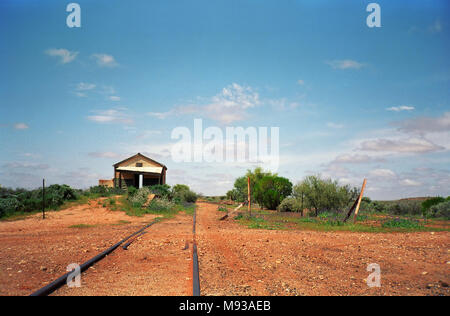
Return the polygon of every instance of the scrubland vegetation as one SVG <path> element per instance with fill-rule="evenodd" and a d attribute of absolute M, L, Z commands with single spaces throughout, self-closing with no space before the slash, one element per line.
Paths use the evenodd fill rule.
<path fill-rule="evenodd" d="M 181 209 L 187 209 L 187 212 L 192 212 L 192 205 L 197 199 L 197 194 L 190 190 L 189 186 L 178 184 L 172 188 L 167 185 L 157 185 L 140 189 L 130 187 L 127 191 L 117 188 L 110 188 L 103 186 L 95 186 L 85 190 L 78 190 L 66 185 L 57 185 L 56 184 L 45 188 L 45 210 L 57 210 L 71 205 L 87 203 L 89 199 L 106 198 L 103 202 L 103 207 L 108 207 L 116 210 L 123 209 L 130 215 L 140 215 L 153 212 L 160 213 L 177 212 Z M 43 190 L 40 188 L 34 190 L 1 188 L 0 186 L 0 218 L 2 219 L 35 213 L 42 211 L 43 203 Z M 146 205 L 149 194 L 155 194 L 156 198 Z M 117 201 L 114 197 L 119 195 L 122 197 Z"/>
<path fill-rule="evenodd" d="M 291 227 L 325 230 L 375 231 L 418 230 L 429 230 L 430 225 L 434 225 L 436 230 L 448 230 L 448 225 L 436 225 L 432 221 L 446 221 L 450 219 L 450 198 L 434 197 L 407 199 L 392 201 L 373 201 L 367 197 L 363 197 L 358 215 L 355 222 L 342 222 L 348 211 L 361 192 L 359 188 L 339 185 L 337 181 L 330 179 L 325 179 L 318 175 L 306 177 L 293 186 L 289 180 L 264 171 L 259 167 L 253 171 L 249 170 L 245 176 L 236 179 L 233 189 L 227 193 L 226 197 L 210 197 L 206 199 L 218 203 L 226 199 L 234 201 L 235 205 L 228 205 L 229 211 L 238 204 L 247 200 L 247 177 L 250 177 L 252 192 L 251 197 L 253 205 L 252 211 L 253 217 L 244 216 L 245 212 L 241 213 L 236 219 L 251 228 L 280 229 Z"/>

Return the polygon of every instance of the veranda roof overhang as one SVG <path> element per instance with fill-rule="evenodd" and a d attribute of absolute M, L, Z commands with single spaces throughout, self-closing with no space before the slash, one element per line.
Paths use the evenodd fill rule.
<path fill-rule="evenodd" d="M 141 173 L 145 173 L 162 174 L 163 170 L 163 167 L 119 167 L 115 170 L 120 171 L 128 172 Z"/>

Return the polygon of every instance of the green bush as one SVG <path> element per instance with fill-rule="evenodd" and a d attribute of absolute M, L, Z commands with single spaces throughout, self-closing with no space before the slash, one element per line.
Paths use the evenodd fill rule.
<path fill-rule="evenodd" d="M 153 212 L 166 212 L 174 210 L 175 206 L 176 207 L 175 203 L 172 202 L 167 199 L 162 198 L 164 199 L 154 198 L 149 204 L 147 208 L 149 210 Z"/>
<path fill-rule="evenodd" d="M 42 209 L 43 204 L 42 195 L 42 188 L 33 190 L 15 189 L 17 190 L 1 188 L 0 193 L 0 216 L 4 216 L 9 215 L 15 212 L 29 212 Z M 47 208 L 54 209 L 64 204 L 64 202 L 78 199 L 80 195 L 81 190 L 76 190 L 66 185 L 59 185 L 55 184 L 45 188 L 45 207 Z"/>
<path fill-rule="evenodd" d="M 45 189 L 45 191 L 46 205 L 50 207 L 56 207 L 60 206 L 66 201 L 72 200 L 76 200 L 78 198 L 76 193 L 75 190 L 70 187 L 66 185 L 60 185 L 54 184 L 56 185 L 52 185 Z"/>
<path fill-rule="evenodd" d="M 223 212 L 228 212 L 228 209 L 227 208 L 223 206 L 219 206 L 218 209 L 218 211 Z"/>
<path fill-rule="evenodd" d="M 133 186 L 129 186 L 127 192 L 129 197 L 131 197 L 135 195 L 135 193 L 139 190 L 135 187 Z"/>
<path fill-rule="evenodd" d="M 450 219 L 450 200 L 446 200 L 446 201 L 430 207 L 429 211 L 427 213 L 427 217 L 440 218 Z"/>
<path fill-rule="evenodd" d="M 231 189 L 233 190 L 229 190 L 226 194 L 227 199 L 233 201 L 237 201 L 238 195 L 238 193 L 236 189 Z"/>
<path fill-rule="evenodd" d="M 422 213 L 421 203 L 420 201 L 412 200 L 400 200 L 402 201 L 398 201 L 387 204 L 386 209 L 386 210 L 389 214 L 398 215 L 421 215 Z"/>
<path fill-rule="evenodd" d="M 184 195 L 184 201 L 190 203 L 194 203 L 196 202 L 198 197 L 197 198 L 197 194 L 192 191 L 188 190 L 190 191 L 185 192 Z"/>
<path fill-rule="evenodd" d="M 190 190 L 190 188 L 186 185 L 180 184 L 176 184 L 172 189 L 172 195 L 173 201 L 177 202 L 175 203 L 181 204 L 186 202 L 191 203 L 195 203 L 198 197 L 196 193 Z"/>
<path fill-rule="evenodd" d="M 94 186 L 89 188 L 90 193 L 95 194 L 100 194 L 98 195 L 102 196 L 106 197 L 108 191 L 106 186 L 102 186 L 98 185 L 100 186 Z"/>
<path fill-rule="evenodd" d="M 166 184 L 162 185 L 154 185 L 150 187 L 151 192 L 157 196 L 163 198 L 170 198 L 171 196 L 170 186 Z"/>
<path fill-rule="evenodd" d="M 21 208 L 21 204 L 17 198 L 13 197 L 8 197 L 0 199 L 0 218 L 6 216 L 10 215 L 15 212 L 16 212 Z"/>
<path fill-rule="evenodd" d="M 350 203 L 354 201 L 359 194 L 358 188 L 352 188 L 348 185 L 344 186 L 339 186 L 337 182 L 330 179 L 323 179 L 319 176 L 308 176 L 294 187 L 294 197 L 300 200 L 303 198 L 305 208 L 315 211 L 316 217 L 320 212 L 329 211 L 337 213 L 342 211 L 348 207 Z"/>
<path fill-rule="evenodd" d="M 295 198 L 291 197 L 287 197 L 281 202 L 277 209 L 278 211 L 283 212 L 302 212 L 301 202 L 299 201 Z"/>
<path fill-rule="evenodd" d="M 422 202 L 421 207 L 421 209 L 423 216 L 426 216 L 428 212 L 431 207 L 440 203 L 445 202 L 445 199 L 442 197 L 435 197 L 426 200 Z"/>
<path fill-rule="evenodd" d="M 407 229 L 416 228 L 422 228 L 423 226 L 419 221 L 415 220 L 397 218 L 396 219 L 386 220 L 386 221 L 382 223 L 382 227 L 387 228 L 409 228 Z"/>
<path fill-rule="evenodd" d="M 269 209 L 277 209 L 281 202 L 292 193 L 292 183 L 287 179 L 282 177 L 274 176 L 264 176 L 260 181 L 255 184 L 254 192 L 255 200 L 261 205 Z"/>
<path fill-rule="evenodd" d="M 120 195 L 125 194 L 125 191 L 123 189 L 116 187 L 112 187 L 112 188 L 105 186 L 94 186 L 89 189 L 89 193 L 98 195 L 102 197 L 108 197 L 112 195 Z"/>
<path fill-rule="evenodd" d="M 151 193 L 150 188 L 146 187 L 144 187 L 142 188 L 137 190 L 135 194 L 132 196 L 127 197 L 132 204 L 132 205 L 136 207 L 141 207 L 147 202 L 148 198 L 148 197 Z"/>

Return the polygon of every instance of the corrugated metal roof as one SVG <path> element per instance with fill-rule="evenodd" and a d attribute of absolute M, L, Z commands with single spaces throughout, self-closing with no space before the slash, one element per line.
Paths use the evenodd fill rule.
<path fill-rule="evenodd" d="M 117 170 L 120 171 L 126 171 L 137 172 L 141 172 L 156 173 L 161 174 L 163 170 L 163 167 L 118 167 Z"/>

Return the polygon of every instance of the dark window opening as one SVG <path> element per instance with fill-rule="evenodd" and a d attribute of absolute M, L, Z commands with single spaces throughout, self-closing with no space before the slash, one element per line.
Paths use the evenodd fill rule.
<path fill-rule="evenodd" d="M 136 167 L 143 167 L 143 163 L 136 163 Z"/>

